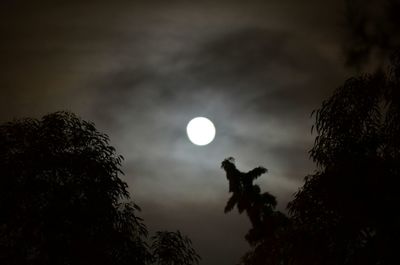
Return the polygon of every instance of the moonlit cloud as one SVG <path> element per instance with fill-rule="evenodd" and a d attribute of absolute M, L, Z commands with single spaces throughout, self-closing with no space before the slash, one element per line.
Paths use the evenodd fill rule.
<path fill-rule="evenodd" d="M 243 238 L 250 225 L 245 217 L 234 213 L 223 215 L 223 208 L 228 196 L 227 182 L 220 164 L 225 157 L 235 156 L 239 169 L 245 171 L 259 165 L 267 167 L 270 171 L 259 180 L 260 186 L 278 197 L 279 206 L 282 210 L 305 176 L 314 170 L 307 153 L 312 145 L 310 113 L 345 77 L 340 49 L 340 26 L 341 6 L 335 1 L 294 1 L 197 1 L 147 2 L 121 1 L 76 1 L 57 3 L 48 1 L 8 3 L 0 12 L 2 40 L 0 47 L 2 63 L 0 74 L 0 121 L 23 116 L 38 116 L 61 109 L 71 110 L 88 120 L 94 121 L 99 129 L 110 135 L 111 142 L 125 158 L 124 166 L 125 176 L 134 198 L 143 209 L 143 216 L 151 229 L 180 229 L 192 238 L 203 259 L 202 265 L 234 264 L 248 247 Z M 187 122 L 195 116 L 208 116 L 215 124 L 218 132 L 215 139 L 208 147 L 198 148 L 188 141 L 185 130 Z"/>

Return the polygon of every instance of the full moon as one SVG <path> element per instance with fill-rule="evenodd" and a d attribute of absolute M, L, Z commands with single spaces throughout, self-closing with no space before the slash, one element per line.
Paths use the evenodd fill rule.
<path fill-rule="evenodd" d="M 213 141 L 216 132 L 214 124 L 208 119 L 204 117 L 196 117 L 189 122 L 186 129 L 188 137 L 193 144 L 201 146 L 207 145 Z"/>

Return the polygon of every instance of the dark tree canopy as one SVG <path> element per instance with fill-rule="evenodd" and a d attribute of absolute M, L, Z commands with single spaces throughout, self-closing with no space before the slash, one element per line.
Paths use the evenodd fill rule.
<path fill-rule="evenodd" d="M 385 265 L 398 264 L 398 242 L 400 238 L 400 214 L 398 210 L 400 203 L 400 194 L 397 182 L 400 177 L 400 56 L 394 55 L 389 69 L 386 73 L 380 72 L 372 75 L 368 74 L 347 80 L 344 85 L 338 88 L 330 98 L 323 102 L 321 108 L 315 112 L 316 121 L 314 128 L 317 134 L 314 145 L 309 154 L 317 166 L 315 173 L 306 177 L 305 182 L 288 206 L 289 213 L 287 219 L 281 218 L 275 223 L 263 222 L 260 231 L 271 231 L 270 233 L 258 232 L 256 242 L 249 241 L 253 246 L 252 250 L 243 257 L 242 263 L 252 265 L 262 264 L 327 265 L 347 264 L 352 265 L 364 264 Z M 223 165 L 230 183 L 230 191 L 234 193 L 240 190 L 245 192 L 237 198 L 246 198 L 260 197 L 259 188 L 253 185 L 253 189 L 232 189 L 231 186 L 241 186 L 245 178 L 252 180 L 261 173 L 250 176 L 237 170 L 231 160 L 224 160 Z M 247 202 L 243 208 L 247 211 L 257 204 Z M 231 210 L 238 199 L 232 200 L 233 195 L 228 203 Z M 271 206 L 270 202 L 262 202 L 265 210 Z M 260 168 L 256 168 L 254 172 L 259 172 Z"/>
<path fill-rule="evenodd" d="M 131 265 L 152 264 L 158 261 L 147 244 L 147 230 L 142 219 L 136 216 L 139 207 L 131 200 L 126 183 L 120 179 L 122 158 L 109 143 L 108 137 L 96 130 L 93 123 L 87 122 L 68 112 L 57 112 L 48 115 L 39 120 L 33 119 L 22 119 L 0 125 L 0 264 L 15 265 L 85 265 L 90 264 L 103 265 Z M 198 260 L 198 256 L 191 247 L 185 257 L 185 262 L 177 262 L 173 265 L 189 265 Z M 187 239 L 179 234 L 175 241 L 189 247 Z"/>
<path fill-rule="evenodd" d="M 289 204 L 289 211 L 295 223 L 319 242 L 314 252 L 319 253 L 326 258 L 325 264 L 390 264 L 397 255 L 397 242 L 400 237 L 400 215 L 397 209 L 400 203 L 400 195 L 397 184 L 400 176 L 400 78 L 399 58 L 396 54 L 392 59 L 392 65 L 386 74 L 380 73 L 349 79 L 343 86 L 338 88 L 332 97 L 323 102 L 322 106 L 316 113 L 315 127 L 317 134 L 314 146 L 310 152 L 311 157 L 316 163 L 318 168 L 315 174 L 306 177 L 305 185 L 297 192 L 294 200 Z"/>
<path fill-rule="evenodd" d="M 115 153 L 115 149 L 108 144 L 108 137 L 96 130 L 93 124 L 82 120 L 69 112 L 58 112 L 43 117 L 41 120 L 25 119 L 7 123 L 0 126 L 0 208 L 1 215 L 0 228 L 0 264 L 141 264 L 146 261 L 148 253 L 143 240 L 148 232 L 140 219 L 134 215 L 138 208 L 130 199 L 126 183 L 119 178 L 122 157 Z"/>

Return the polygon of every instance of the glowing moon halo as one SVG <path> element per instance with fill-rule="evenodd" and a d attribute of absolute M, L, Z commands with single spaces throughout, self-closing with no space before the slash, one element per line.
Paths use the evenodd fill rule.
<path fill-rule="evenodd" d="M 208 119 L 204 117 L 196 117 L 191 120 L 188 124 L 186 129 L 188 137 L 191 142 L 196 145 L 203 146 L 208 144 L 212 142 L 215 136 L 216 131 L 215 128 L 214 124 Z"/>

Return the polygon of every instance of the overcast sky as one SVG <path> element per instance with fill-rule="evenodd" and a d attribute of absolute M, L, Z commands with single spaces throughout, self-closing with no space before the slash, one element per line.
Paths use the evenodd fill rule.
<path fill-rule="evenodd" d="M 260 165 L 267 167 L 269 172 L 258 180 L 263 191 L 268 191 L 278 197 L 279 209 L 283 209 L 306 175 L 313 172 L 314 167 L 307 154 L 313 143 L 311 111 L 351 74 L 345 68 L 341 50 L 343 30 L 343 7 L 341 1 L 301 1 L 291 0 L 269 1 L 12 1 L 6 0 L 0 11 L 0 122 L 21 117 L 37 117 L 58 110 L 70 110 L 85 119 L 95 122 L 99 130 L 108 134 L 117 151 L 125 157 L 123 169 L 134 200 L 143 208 L 142 214 L 150 230 L 180 230 L 191 238 L 202 259 L 201 265 L 234 265 L 248 247 L 243 237 L 251 226 L 246 217 L 235 212 L 225 215 L 223 209 L 228 198 L 228 183 L 220 164 L 225 157 L 235 156 L 239 169 L 246 171 Z M 215 141 L 204 147 L 195 146 L 187 140 L 185 128 L 190 118 L 203 115 L 213 120 L 217 131 Z"/>

